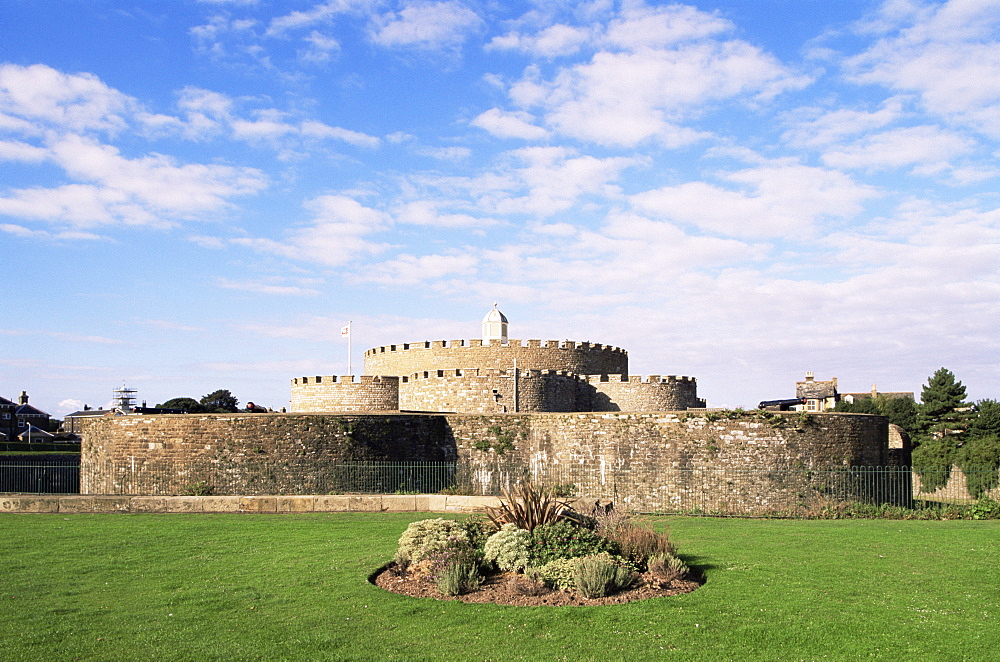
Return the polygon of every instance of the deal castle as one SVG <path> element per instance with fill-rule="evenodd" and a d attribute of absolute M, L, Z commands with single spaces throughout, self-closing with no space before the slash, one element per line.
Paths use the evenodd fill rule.
<path fill-rule="evenodd" d="M 292 413 L 402 411 L 492 414 L 542 412 L 640 412 L 673 411 L 705 407 L 705 401 L 698 398 L 695 377 L 651 375 L 645 378 L 628 374 L 628 354 L 623 348 L 587 342 L 508 339 L 509 320 L 494 306 L 482 321 L 482 339 L 405 343 L 371 348 L 364 354 L 364 373 L 358 381 L 352 376 L 322 376 L 294 378 L 291 385 L 291 409 Z"/>

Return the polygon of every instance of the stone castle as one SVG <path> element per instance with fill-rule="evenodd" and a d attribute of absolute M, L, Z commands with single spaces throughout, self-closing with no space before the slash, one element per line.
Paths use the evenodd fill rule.
<path fill-rule="evenodd" d="M 358 486 L 331 482 L 359 463 L 444 463 L 453 472 L 444 485 L 415 484 L 410 477 L 378 484 L 379 491 L 461 489 L 467 494 L 495 494 L 500 487 L 526 478 L 540 484 L 571 484 L 578 495 L 615 501 L 627 509 L 661 511 L 691 508 L 743 514 L 777 512 L 832 497 L 831 487 L 805 470 L 890 464 L 886 418 L 856 414 L 727 410 L 710 412 L 698 396 L 694 377 L 628 376 L 628 354 L 620 348 L 586 342 L 508 339 L 508 320 L 494 307 L 483 322 L 483 338 L 470 341 L 433 341 L 375 347 L 366 352 L 364 377 L 305 377 L 292 380 L 290 413 L 164 414 L 95 418 L 84 423 L 80 488 L 84 494 L 177 495 L 199 486 L 220 494 L 325 494 L 335 490 L 357 492 Z"/>
<path fill-rule="evenodd" d="M 495 306 L 482 321 L 482 339 L 405 343 L 371 348 L 364 355 L 364 374 L 358 379 L 352 376 L 322 376 L 294 378 L 291 384 L 291 413 L 317 412 L 408 411 L 489 414 L 546 412 L 674 411 L 705 407 L 705 401 L 697 397 L 697 382 L 693 377 L 628 375 L 628 353 L 620 348 L 588 342 L 508 339 L 509 320 Z"/>

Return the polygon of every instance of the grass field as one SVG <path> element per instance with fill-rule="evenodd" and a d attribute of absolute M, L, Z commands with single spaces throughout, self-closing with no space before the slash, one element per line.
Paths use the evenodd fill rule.
<path fill-rule="evenodd" d="M 346 513 L 298 515 L 2 515 L 0 523 L 0 659 L 5 660 L 597 660 L 858 660 L 991 660 L 1000 654 L 1000 521 L 817 521 L 661 518 L 686 561 L 704 570 L 708 583 L 693 594 L 608 607 L 520 608 L 413 599 L 384 592 L 367 583 L 366 576 L 392 557 L 398 537 L 409 522 L 427 515 Z"/>

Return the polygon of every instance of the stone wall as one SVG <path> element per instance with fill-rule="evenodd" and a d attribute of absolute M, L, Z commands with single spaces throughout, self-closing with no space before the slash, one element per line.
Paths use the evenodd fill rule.
<path fill-rule="evenodd" d="M 697 380 L 691 377 L 684 377 L 651 375 L 646 378 L 636 375 L 589 375 L 585 378 L 595 390 L 591 411 L 611 411 L 648 412 L 682 410 L 692 408 L 705 408 L 705 401 L 697 398 Z"/>
<path fill-rule="evenodd" d="M 654 510 L 697 503 L 748 513 L 773 511 L 830 490 L 809 477 L 808 469 L 885 464 L 888 451 L 886 418 L 866 415 L 751 412 L 727 412 L 468 414 L 323 415 L 233 414 L 116 417 L 91 421 L 84 432 L 81 491 L 86 494 L 178 494 L 184 486 L 205 479 L 211 469 L 213 485 L 229 494 L 308 494 L 316 491 L 309 472 L 339 461 L 387 460 L 391 461 L 458 460 L 468 473 L 455 479 L 472 493 L 493 493 L 500 485 L 529 476 L 540 482 L 574 483 L 582 495 L 613 500 L 638 510 Z M 798 470 L 801 477 L 791 480 L 785 470 Z"/>
<path fill-rule="evenodd" d="M 481 339 L 468 340 L 428 341 L 375 347 L 364 353 L 364 374 L 402 376 L 424 371 L 471 369 L 513 370 L 515 366 L 520 369 L 568 371 L 578 374 L 628 374 L 628 353 L 620 348 L 588 342 L 526 340 L 510 339 L 506 345 L 495 341 L 485 345 Z"/>
<path fill-rule="evenodd" d="M 306 412 L 357 412 L 394 411 L 400 409 L 399 398 L 399 378 L 394 376 L 379 376 L 363 375 L 356 381 L 353 376 L 321 376 L 296 378 L 292 380 L 291 389 L 290 410 L 295 413 Z"/>

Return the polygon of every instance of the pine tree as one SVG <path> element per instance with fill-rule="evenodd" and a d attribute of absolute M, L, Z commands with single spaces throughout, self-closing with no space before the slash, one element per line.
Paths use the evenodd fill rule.
<path fill-rule="evenodd" d="M 966 390 L 963 384 L 957 380 L 952 372 L 942 367 L 929 378 L 921 393 L 921 404 L 918 410 L 917 424 L 919 441 L 923 442 L 934 438 L 941 438 L 961 435 L 967 428 L 972 414 L 970 406 L 965 402 Z"/>

